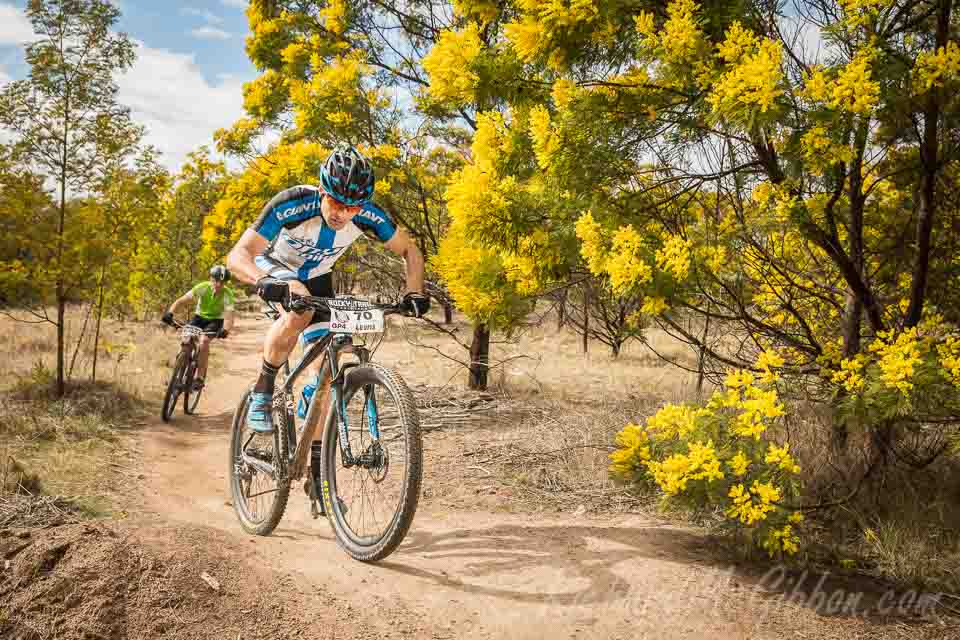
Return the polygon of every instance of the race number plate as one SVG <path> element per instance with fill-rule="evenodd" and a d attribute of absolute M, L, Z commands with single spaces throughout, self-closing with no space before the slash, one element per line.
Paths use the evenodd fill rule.
<path fill-rule="evenodd" d="M 384 315 L 382 310 L 374 308 L 359 310 L 352 310 L 336 309 L 331 307 L 330 332 L 344 334 L 377 333 L 384 332 Z"/>

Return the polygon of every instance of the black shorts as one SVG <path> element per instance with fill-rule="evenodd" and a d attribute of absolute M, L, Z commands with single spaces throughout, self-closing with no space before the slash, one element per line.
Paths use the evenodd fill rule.
<path fill-rule="evenodd" d="M 311 296 L 331 298 L 336 296 L 334 288 L 333 273 L 328 272 L 301 282 L 307 289 Z M 256 258 L 256 265 L 268 271 L 268 275 L 283 281 L 290 281 L 296 279 L 296 272 L 267 256 L 261 255 Z M 329 310 L 317 310 L 314 314 L 314 322 L 329 322 Z"/>
<path fill-rule="evenodd" d="M 330 313 L 329 309 L 316 309 L 314 313 L 311 324 L 301 332 L 300 340 L 304 347 L 321 339 L 329 333 L 329 327 Z M 311 296 L 330 298 L 336 297 L 333 285 L 333 274 L 329 272 L 303 282 Z"/>
<path fill-rule="evenodd" d="M 303 282 L 310 294 L 310 295 L 319 297 L 330 298 L 336 297 L 333 284 L 333 275 L 331 271 Z M 315 311 L 314 322 L 325 321 L 329 321 L 329 310 L 323 309 Z"/>
<path fill-rule="evenodd" d="M 206 319 L 196 314 L 190 321 L 188 325 L 194 326 L 206 332 L 214 333 L 218 333 L 222 330 L 224 322 L 223 319 Z"/>

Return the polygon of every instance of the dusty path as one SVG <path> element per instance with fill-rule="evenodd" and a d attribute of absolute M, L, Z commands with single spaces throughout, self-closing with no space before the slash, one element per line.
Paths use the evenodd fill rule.
<path fill-rule="evenodd" d="M 375 621 L 381 637 L 451 638 L 644 638 L 752 638 L 951 637 L 952 630 L 900 624 L 877 624 L 852 616 L 826 617 L 756 588 L 759 579 L 748 578 L 711 559 L 697 534 L 637 517 L 602 518 L 452 511 L 424 498 L 406 542 L 385 562 L 370 566 L 353 561 L 337 548 L 326 520 L 312 520 L 303 493 L 293 489 L 285 518 L 271 537 L 246 537 L 235 520 L 226 483 L 228 430 L 234 404 L 257 370 L 264 322 L 246 318 L 231 341 L 226 368 L 213 377 L 196 418 L 177 414 L 172 425 L 154 424 L 144 430 L 145 494 L 141 517 L 174 524 L 211 526 L 239 541 L 249 540 L 247 559 L 295 577 L 318 593 L 333 592 L 348 603 L 347 613 Z M 425 486 L 431 482 L 431 460 L 447 454 L 426 434 Z M 316 638 L 329 636 L 319 629 Z"/>

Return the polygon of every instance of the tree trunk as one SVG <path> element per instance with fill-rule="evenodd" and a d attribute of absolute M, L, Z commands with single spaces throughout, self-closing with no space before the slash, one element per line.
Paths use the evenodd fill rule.
<path fill-rule="evenodd" d="M 584 289 L 584 318 L 582 340 L 582 346 L 584 354 L 588 353 L 589 337 L 589 303 L 590 305 L 589 297 L 590 293 L 589 288 L 585 286 Z"/>
<path fill-rule="evenodd" d="M 616 337 L 612 339 L 611 349 L 613 358 L 618 358 L 620 354 L 622 344 L 622 340 Z"/>
<path fill-rule="evenodd" d="M 489 345 L 490 333 L 488 328 L 484 323 L 475 324 L 470 350 L 469 388 L 475 390 L 486 390 L 488 382 L 489 360 Z"/>
<path fill-rule="evenodd" d="M 931 238 L 937 212 L 936 181 L 944 160 L 939 155 L 939 143 L 941 111 L 941 91 L 929 91 L 927 97 L 927 102 L 924 109 L 924 127 L 920 147 L 921 168 L 920 211 L 917 222 L 915 242 L 917 252 L 913 269 L 910 302 L 904 323 L 906 327 L 913 327 L 920 323 L 926 294 L 930 255 L 932 248 Z M 952 10 L 952 0 L 946 0 L 938 4 L 937 23 L 934 45 L 936 49 L 946 47 L 950 39 Z"/>
<path fill-rule="evenodd" d="M 710 325 L 711 317 L 708 315 L 705 320 L 703 333 L 701 339 L 701 346 L 698 354 L 697 377 L 696 390 L 699 397 L 702 392 L 702 388 L 705 377 L 706 351 L 706 347 L 709 336 Z M 708 311 L 711 309 L 708 306 Z"/>
<path fill-rule="evenodd" d="M 847 448 L 849 437 L 849 426 L 846 419 L 843 418 L 840 413 L 840 405 L 847 396 L 846 391 L 841 387 L 831 404 L 831 445 L 838 460 L 842 460 Z"/>
<path fill-rule="evenodd" d="M 57 397 L 62 398 L 65 394 L 64 365 L 64 355 L 65 307 L 66 303 L 63 270 L 63 249 L 65 228 L 67 177 L 69 154 L 69 137 L 71 110 L 70 92 L 68 87 L 64 104 L 64 124 L 60 162 L 61 160 L 59 180 L 60 194 L 57 247 L 57 272 L 56 281 L 57 325 Z"/>
<path fill-rule="evenodd" d="M 103 282 L 103 278 L 102 276 L 99 289 L 98 312 L 95 333 L 91 379 L 92 383 L 96 384 L 96 379 L 98 356 L 98 348 L 102 317 L 104 292 Z"/>
<path fill-rule="evenodd" d="M 58 282 L 57 291 L 57 369 L 56 394 L 58 398 L 62 398 L 65 394 L 64 362 L 65 340 L 64 332 L 65 312 L 65 301 L 62 295 L 61 285 Z"/>
<path fill-rule="evenodd" d="M 452 323 L 453 319 L 453 305 L 446 301 L 443 305 L 444 317 L 444 324 L 448 325 Z"/>
<path fill-rule="evenodd" d="M 560 296 L 557 312 L 557 330 L 562 329 L 566 321 L 566 306 L 567 292 L 565 289 Z"/>
<path fill-rule="evenodd" d="M 66 304 L 62 260 L 66 210 L 66 164 L 64 168 L 60 180 L 60 204 L 57 245 L 56 301 L 57 307 L 57 380 L 56 394 L 60 399 L 65 395 L 65 379 L 64 375 L 65 357 L 65 308 Z"/>

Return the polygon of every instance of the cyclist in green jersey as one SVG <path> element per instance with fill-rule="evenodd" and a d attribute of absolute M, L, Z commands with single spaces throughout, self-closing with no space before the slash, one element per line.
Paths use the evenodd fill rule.
<path fill-rule="evenodd" d="M 195 326 L 206 332 L 212 333 L 221 338 L 227 338 L 234 321 L 235 292 L 225 284 L 230 277 L 229 271 L 223 266 L 218 265 L 211 268 L 209 281 L 199 283 L 173 303 L 163 316 L 161 321 L 172 325 L 173 315 L 177 308 L 196 301 L 195 315 L 188 324 Z M 194 390 L 202 389 L 206 374 L 211 336 L 204 334 L 200 339 L 197 356 L 198 368 L 194 383 Z"/>

